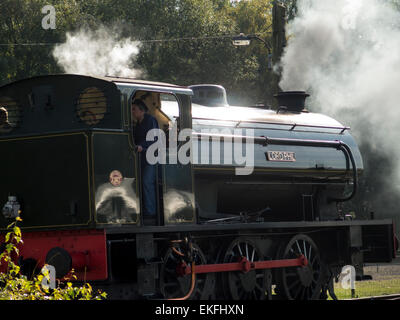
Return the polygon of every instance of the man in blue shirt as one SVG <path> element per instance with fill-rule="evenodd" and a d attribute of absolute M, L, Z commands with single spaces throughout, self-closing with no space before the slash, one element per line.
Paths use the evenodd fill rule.
<path fill-rule="evenodd" d="M 135 143 L 137 147 L 137 151 L 141 154 L 142 190 L 143 200 L 143 216 L 145 224 L 154 224 L 156 221 L 157 204 L 156 195 L 156 165 L 149 164 L 146 158 L 146 152 L 148 148 L 154 141 L 146 141 L 146 136 L 149 130 L 159 128 L 157 120 L 154 117 L 147 113 L 148 109 L 145 103 L 139 99 L 135 99 L 132 103 L 132 108 L 131 110 L 133 119 L 137 121 L 133 134 Z"/>

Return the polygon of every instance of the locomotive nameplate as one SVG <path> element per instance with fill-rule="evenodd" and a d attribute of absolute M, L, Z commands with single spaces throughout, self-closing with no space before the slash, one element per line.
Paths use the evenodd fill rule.
<path fill-rule="evenodd" d="M 288 162 L 295 162 L 296 160 L 295 156 L 295 152 L 277 151 L 268 151 L 264 154 L 266 154 L 266 159 L 269 161 Z"/>

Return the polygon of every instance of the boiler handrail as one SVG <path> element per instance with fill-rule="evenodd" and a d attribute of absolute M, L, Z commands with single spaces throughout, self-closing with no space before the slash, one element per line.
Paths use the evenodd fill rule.
<path fill-rule="evenodd" d="M 323 140 L 301 139 L 279 138 L 272 138 L 263 136 L 251 137 L 253 136 L 234 135 L 214 133 L 200 133 L 193 130 L 193 135 L 202 137 L 202 136 L 211 138 L 216 137 L 222 138 L 227 137 L 237 139 L 241 139 L 245 141 L 252 140 L 257 144 L 260 144 L 265 146 L 270 145 L 287 145 L 309 147 L 314 147 L 333 148 L 339 150 L 343 152 L 346 158 L 346 171 L 350 170 L 349 165 L 349 159 L 352 165 L 353 177 L 353 189 L 350 195 L 346 197 L 342 198 L 329 198 L 330 201 L 344 202 L 349 200 L 353 198 L 357 191 L 358 184 L 357 169 L 353 154 L 350 147 L 344 142 L 340 140 Z"/>

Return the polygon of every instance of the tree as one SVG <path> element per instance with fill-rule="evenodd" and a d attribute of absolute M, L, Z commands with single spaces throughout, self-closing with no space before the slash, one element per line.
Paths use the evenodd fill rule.
<path fill-rule="evenodd" d="M 293 19 L 294 19 L 297 14 L 298 10 L 297 4 L 297 0 L 281 0 L 280 2 L 286 7 L 287 19 L 289 21 Z"/>
<path fill-rule="evenodd" d="M 56 20 L 56 29 L 43 29 L 42 25 L 42 21 L 45 16 L 42 12 L 42 8 L 49 3 L 45 0 L 3 0 L 0 4 L 0 10 L 2 13 L 0 17 L 0 41 L 1 45 L 0 50 L 0 84 L 19 79 L 25 78 L 30 76 L 60 72 L 60 70 L 51 56 L 51 51 L 54 43 L 62 41 L 65 36 L 65 31 L 77 27 L 86 21 L 79 10 L 79 7 L 75 1 L 59 0 L 53 2 L 57 13 Z"/>
<path fill-rule="evenodd" d="M 104 26 L 118 30 L 119 37 L 128 37 L 143 41 L 140 53 L 136 62 L 145 71 L 145 76 L 150 80 L 165 81 L 185 85 L 199 83 L 216 83 L 224 85 L 230 93 L 235 93 L 239 103 L 253 103 L 270 96 L 269 87 L 271 72 L 267 67 L 268 59 L 268 50 L 260 43 L 253 43 L 249 48 L 237 48 L 231 45 L 231 37 L 240 33 L 259 34 L 266 40 L 270 39 L 269 27 L 271 23 L 271 0 L 243 1 L 233 4 L 228 0 L 94 0 L 79 1 L 54 0 L 53 5 L 57 12 L 56 29 L 43 29 L 41 23 L 44 15 L 40 10 L 47 4 L 47 0 L 5 0 L 0 3 L 1 14 L 0 19 L 0 84 L 19 79 L 37 75 L 62 72 L 51 54 L 55 43 L 65 42 L 67 32 L 76 31 L 83 27 L 93 29 Z"/>
<path fill-rule="evenodd" d="M 253 69 L 244 66 L 248 73 L 236 86 L 234 90 L 240 92 L 242 87 L 254 97 L 252 103 L 261 102 L 272 105 L 272 70 L 269 69 L 269 51 L 266 45 L 259 41 L 253 41 L 249 47 L 237 48 L 242 51 L 242 56 L 253 64 Z M 272 9 L 273 1 L 259 0 L 241 1 L 232 6 L 229 11 L 229 14 L 236 23 L 238 31 L 247 34 L 256 34 L 266 42 L 271 45 L 272 27 Z M 242 75 L 246 70 L 241 70 Z"/>

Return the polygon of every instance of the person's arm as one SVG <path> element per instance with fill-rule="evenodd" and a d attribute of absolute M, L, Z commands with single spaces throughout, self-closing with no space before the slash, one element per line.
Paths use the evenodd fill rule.
<path fill-rule="evenodd" d="M 157 121 L 154 117 L 149 117 L 147 122 L 145 125 L 145 129 L 146 135 L 152 129 L 158 129 L 159 127 Z M 142 152 L 147 150 L 148 147 L 156 141 L 157 141 L 158 137 L 157 138 L 156 136 L 154 141 L 148 141 L 145 139 L 139 142 L 138 144 L 138 152 Z M 139 150 L 139 148 L 140 146 L 142 150 Z"/>

